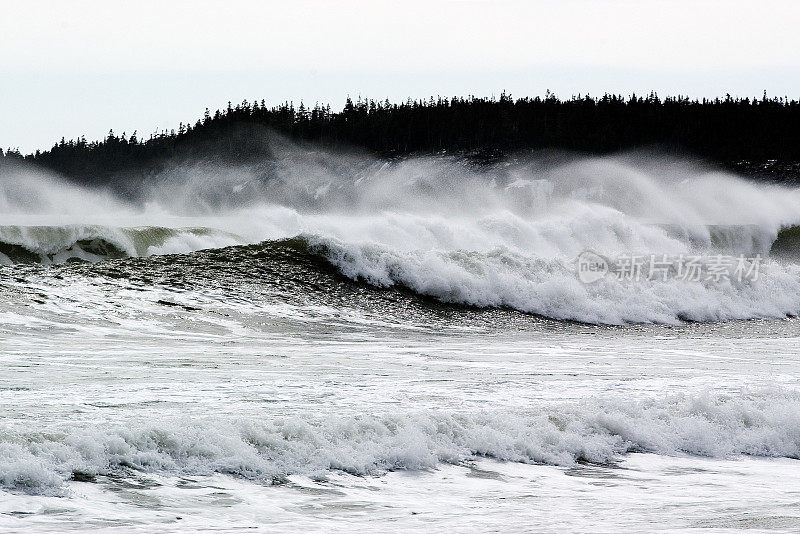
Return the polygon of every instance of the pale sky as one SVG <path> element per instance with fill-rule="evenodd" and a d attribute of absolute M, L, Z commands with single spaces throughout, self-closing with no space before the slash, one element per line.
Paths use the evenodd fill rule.
<path fill-rule="evenodd" d="M 49 146 L 62 137 L 101 138 L 112 127 L 117 133 L 139 131 L 140 136 L 199 118 L 206 106 L 213 110 L 244 98 L 276 104 L 285 100 L 328 103 L 339 109 L 347 95 L 396 100 L 442 95 L 497 95 L 504 89 L 516 96 L 541 95 L 548 89 L 559 95 L 646 92 L 703 96 L 775 94 L 800 99 L 800 2 L 793 0 L 738 1 L 734 0 L 564 0 L 292 1 L 84 1 L 0 0 L 0 147 L 18 146 L 24 153 Z"/>

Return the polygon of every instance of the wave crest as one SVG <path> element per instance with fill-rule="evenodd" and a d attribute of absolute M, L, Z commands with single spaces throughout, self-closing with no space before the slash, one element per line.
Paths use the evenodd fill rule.
<path fill-rule="evenodd" d="M 24 432 L 0 434 L 0 484 L 7 489 L 37 494 L 57 494 L 64 491 L 64 483 L 71 478 L 85 479 L 129 470 L 178 475 L 225 473 L 268 484 L 291 474 L 322 476 L 331 469 L 359 475 L 379 475 L 389 470 L 434 468 L 440 463 L 458 463 L 483 456 L 509 461 L 567 466 L 581 460 L 600 464 L 618 461 L 629 451 L 725 457 L 741 455 L 800 458 L 800 400 L 796 396 L 773 393 L 734 397 L 715 395 L 676 396 L 665 400 L 647 399 L 634 402 L 612 398 L 588 400 L 580 404 L 545 407 L 517 413 L 440 413 L 422 412 L 364 416 L 332 416 L 318 419 L 272 418 L 262 421 L 169 421 L 113 428 L 75 428 L 69 431 L 29 434 Z"/>
<path fill-rule="evenodd" d="M 55 264 L 71 261 L 85 261 L 96 262 L 102 260 L 144 256 L 155 254 L 189 252 L 206 248 L 215 248 L 227 246 L 241 242 L 232 234 L 202 227 L 190 228 L 144 227 L 122 228 L 94 225 L 33 226 L 6 225 L 0 227 L 0 264 L 29 263 Z"/>
<path fill-rule="evenodd" d="M 716 321 L 759 318 L 783 318 L 800 314 L 800 266 L 772 261 L 762 262 L 758 279 L 739 281 L 732 279 L 720 282 L 712 280 L 651 279 L 623 280 L 608 276 L 592 284 L 581 283 L 577 275 L 575 258 L 545 258 L 529 257 L 501 248 L 486 252 L 460 251 L 401 251 L 373 244 L 351 244 L 329 239 L 310 238 L 311 246 L 349 277 L 382 287 L 401 286 L 445 302 L 485 307 L 506 307 L 555 319 L 605 324 L 644 323 L 676 323 L 680 321 Z"/>

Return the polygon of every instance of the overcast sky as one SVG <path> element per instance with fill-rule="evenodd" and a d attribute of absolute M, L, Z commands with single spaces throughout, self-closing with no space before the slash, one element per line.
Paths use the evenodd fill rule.
<path fill-rule="evenodd" d="M 700 96 L 772 94 L 800 98 L 800 2 L 793 0 L 738 1 L 734 0 L 569 0 L 285 1 L 82 1 L 0 0 L 0 147 L 16 146 L 25 152 L 48 147 L 63 136 L 101 138 L 111 127 L 118 133 L 138 130 L 140 135 L 200 118 L 205 107 L 215 109 L 246 98 L 276 104 L 285 100 L 328 103 L 340 108 L 347 95 L 396 100 L 441 95 L 496 95 L 505 89 L 515 96 L 540 95 L 549 89 L 559 95 L 646 92 Z"/>

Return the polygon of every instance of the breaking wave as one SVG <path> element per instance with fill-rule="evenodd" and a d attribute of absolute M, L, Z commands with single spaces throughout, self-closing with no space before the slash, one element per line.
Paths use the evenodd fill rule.
<path fill-rule="evenodd" d="M 0 485 L 7 489 L 35 494 L 61 494 L 68 480 L 90 481 L 100 476 L 140 471 L 170 475 L 228 474 L 270 484 L 295 473 L 324 478 L 326 471 L 336 470 L 359 475 L 377 475 L 394 469 L 433 469 L 440 463 L 459 463 L 482 457 L 518 462 L 568 466 L 576 462 L 613 463 L 629 452 L 648 452 L 671 455 L 686 454 L 725 458 L 735 455 L 800 458 L 800 398 L 772 393 L 736 397 L 704 395 L 628 401 L 601 399 L 516 413 L 472 413 L 420 412 L 362 416 L 328 416 L 316 419 L 266 416 L 263 420 L 162 421 L 131 426 L 54 429 L 46 433 L 4 430 L 0 435 Z"/>
<path fill-rule="evenodd" d="M 38 226 L 10 226 L 0 226 L 0 264 L 27 263 L 62 263 L 75 260 L 95 262 L 110 259 L 146 256 L 154 254 L 183 253 L 208 248 L 217 248 L 239 243 L 237 237 L 231 234 L 207 228 L 180 228 L 148 227 L 118 228 L 94 225 Z"/>
<path fill-rule="evenodd" d="M 591 284 L 582 283 L 577 275 L 575 259 L 547 259 L 526 257 L 509 250 L 499 249 L 483 253 L 464 251 L 399 251 L 373 244 L 357 245 L 312 238 L 315 247 L 348 277 L 382 287 L 400 286 L 445 302 L 483 307 L 505 307 L 550 318 L 600 324 L 701 322 L 766 318 L 784 318 L 800 314 L 800 266 L 772 261 L 761 262 L 758 280 L 712 280 L 654 279 L 622 280 L 610 276 Z"/>
<path fill-rule="evenodd" d="M 477 306 L 500 306 L 554 318 L 600 323 L 703 321 L 784 317 L 800 314 L 800 190 L 751 182 L 696 164 L 643 154 L 593 159 L 519 159 L 481 168 L 452 158 L 417 158 L 391 164 L 352 154 L 333 154 L 288 145 L 270 161 L 233 168 L 201 163 L 174 168 L 144 181 L 137 196 L 121 196 L 112 192 L 76 186 L 26 169 L 13 171 L 24 178 L 0 180 L 0 261 L 54 263 L 188 252 L 211 248 L 261 243 L 265 246 L 300 236 L 310 248 L 307 253 L 321 255 L 348 277 L 381 287 L 401 286 L 442 301 Z M 609 259 L 623 255 L 700 255 L 707 259 L 722 255 L 764 258 L 757 280 L 617 280 L 610 276 L 590 285 L 576 277 L 576 258 L 586 250 Z"/>

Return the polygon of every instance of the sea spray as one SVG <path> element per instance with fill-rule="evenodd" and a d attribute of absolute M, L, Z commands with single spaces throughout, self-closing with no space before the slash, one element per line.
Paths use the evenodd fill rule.
<path fill-rule="evenodd" d="M 208 248 L 276 241 L 301 236 L 347 277 L 384 287 L 398 285 L 445 302 L 511 308 L 548 317 L 598 323 L 710 321 L 764 317 L 777 318 L 800 313 L 800 283 L 797 265 L 787 259 L 788 234 L 800 221 L 800 192 L 794 189 L 751 182 L 691 163 L 639 154 L 600 158 L 575 158 L 546 162 L 524 157 L 488 166 L 476 166 L 454 158 L 414 158 L 389 164 L 363 156 L 303 150 L 287 144 L 272 159 L 247 166 L 228 167 L 202 162 L 175 167 L 146 179 L 137 195 L 117 196 L 107 190 L 81 188 L 29 168 L 5 169 L 0 184 L 2 261 L 62 262 L 71 259 L 91 260 L 189 252 Z M 594 284 L 582 284 L 575 270 L 579 256 L 588 251 L 605 257 L 638 256 L 728 255 L 765 257 L 761 278 L 741 283 L 729 280 L 616 280 L 607 277 Z M 781 253 L 771 256 L 777 239 Z"/>

